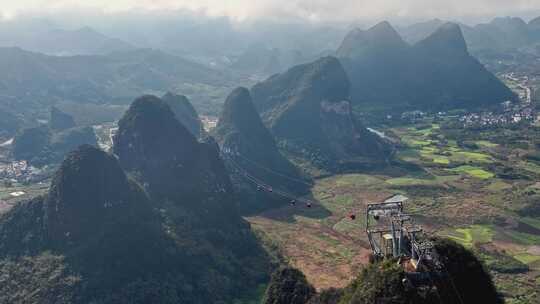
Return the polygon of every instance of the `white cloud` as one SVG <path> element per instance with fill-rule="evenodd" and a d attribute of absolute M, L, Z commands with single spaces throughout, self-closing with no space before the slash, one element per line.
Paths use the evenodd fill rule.
<path fill-rule="evenodd" d="M 349 21 L 361 19 L 376 19 L 397 17 L 402 18 L 428 18 L 432 17 L 447 18 L 452 18 L 464 16 L 487 16 L 519 14 L 534 10 L 540 10 L 540 0 L 0 0 L 0 12 L 7 17 L 30 11 L 35 12 L 52 12 L 76 9 L 76 10 L 97 9 L 108 13 L 130 10 L 160 10 L 185 9 L 203 12 L 212 16 L 227 16 L 241 20 L 253 18 L 300 18 L 315 21 Z"/>

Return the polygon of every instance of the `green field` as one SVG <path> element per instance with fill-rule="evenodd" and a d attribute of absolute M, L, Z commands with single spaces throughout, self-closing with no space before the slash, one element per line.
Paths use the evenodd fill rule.
<path fill-rule="evenodd" d="M 450 238 L 467 247 L 471 247 L 477 243 L 488 243 L 492 241 L 495 234 L 493 228 L 489 226 L 477 225 L 473 225 L 467 228 L 458 228 L 452 231 L 445 235 Z"/>
<path fill-rule="evenodd" d="M 468 165 L 464 165 L 466 166 L 462 166 L 448 170 L 451 172 L 467 174 L 467 175 L 480 179 L 489 179 L 494 177 L 495 175 L 494 174 L 479 167 L 470 166 Z"/>

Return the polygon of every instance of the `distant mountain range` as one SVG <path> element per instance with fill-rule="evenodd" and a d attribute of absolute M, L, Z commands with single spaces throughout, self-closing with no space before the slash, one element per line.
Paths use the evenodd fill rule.
<path fill-rule="evenodd" d="M 60 28 L 51 23 L 44 20 L 34 20 L 25 22 L 9 21 L 0 22 L 0 47 L 19 47 L 31 51 L 52 55 L 68 56 L 79 55 L 90 55 L 105 54 L 113 52 L 122 51 L 133 50 L 135 47 L 128 43 L 119 39 L 109 37 L 88 26 L 72 30 Z"/>
<path fill-rule="evenodd" d="M 236 58 L 230 67 L 235 70 L 246 73 L 264 75 L 270 75 L 282 72 L 295 65 L 305 62 L 305 57 L 300 50 L 282 50 L 275 48 L 268 48 L 261 44 L 257 44 L 249 47 Z"/>
<path fill-rule="evenodd" d="M 60 101 L 79 103 L 126 103 L 137 96 L 145 93 L 181 90 L 191 86 L 218 87 L 232 81 L 231 76 L 204 66 L 158 50 L 144 49 L 111 53 L 107 55 L 62 56 L 50 56 L 27 51 L 20 48 L 0 48 L 0 68 L 3 72 L 0 76 L 0 100 L 3 108 L 22 112 L 35 111 Z"/>
<path fill-rule="evenodd" d="M 517 98 L 512 92 L 477 60 L 469 54 L 462 32 L 458 25 L 451 23 L 446 23 L 440 26 L 431 34 L 413 45 L 408 44 L 388 22 L 382 22 L 367 30 L 355 29 L 346 36 L 337 53 L 351 81 L 351 94 L 353 103 L 364 105 L 363 110 L 389 108 L 397 110 L 414 109 L 432 109 L 473 108 L 481 106 L 492 105 Z"/>

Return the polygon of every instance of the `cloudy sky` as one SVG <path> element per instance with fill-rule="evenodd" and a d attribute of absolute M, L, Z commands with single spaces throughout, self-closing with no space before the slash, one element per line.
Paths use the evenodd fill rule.
<path fill-rule="evenodd" d="M 43 13 L 55 13 L 72 10 L 81 11 L 89 10 L 110 13 L 123 12 L 133 10 L 169 10 L 173 9 L 190 10 L 213 16 L 227 16 L 237 20 L 263 19 L 298 18 L 313 21 L 345 22 L 353 20 L 364 19 L 399 18 L 405 19 L 428 18 L 436 17 L 449 19 L 502 16 L 511 15 L 529 18 L 540 12 L 540 0 L 0 0 L 0 11 L 4 17 L 13 17 L 18 15 L 38 12 Z"/>

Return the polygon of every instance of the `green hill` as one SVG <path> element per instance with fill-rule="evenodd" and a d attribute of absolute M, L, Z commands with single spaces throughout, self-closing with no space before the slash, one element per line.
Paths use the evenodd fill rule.
<path fill-rule="evenodd" d="M 159 303 L 231 303 L 238 299 L 252 296 L 259 285 L 268 280 L 269 259 L 252 232 L 249 225 L 238 213 L 228 173 L 218 154 L 218 145 L 210 138 L 201 144 L 177 119 L 165 101 L 153 96 L 144 96 L 135 101 L 120 122 L 113 156 L 88 145 L 83 146 L 68 155 L 55 175 L 47 195 L 21 203 L 0 217 L 0 278 L 7 278 L 0 286 L 0 302 L 15 303 L 146 303 L 159 299 Z"/>

